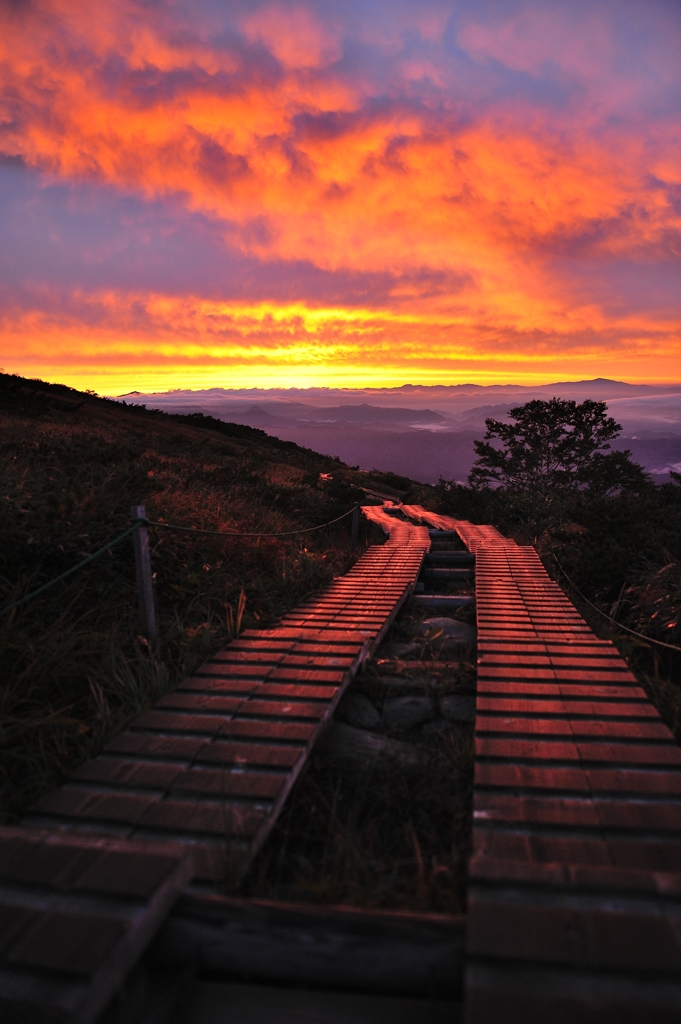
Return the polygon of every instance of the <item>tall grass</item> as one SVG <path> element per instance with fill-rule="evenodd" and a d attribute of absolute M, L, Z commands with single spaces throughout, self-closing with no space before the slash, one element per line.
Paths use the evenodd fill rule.
<path fill-rule="evenodd" d="M 268 898 L 428 912 L 461 913 L 465 908 L 465 883 L 471 831 L 473 736 L 444 735 L 429 742 L 427 762 L 420 768 L 375 764 L 355 773 L 336 763 L 323 748 L 314 754 L 246 883 L 247 893 Z"/>

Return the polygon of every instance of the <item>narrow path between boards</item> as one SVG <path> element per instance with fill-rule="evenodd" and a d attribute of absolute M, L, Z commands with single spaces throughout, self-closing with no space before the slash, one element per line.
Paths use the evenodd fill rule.
<path fill-rule="evenodd" d="M 473 561 L 457 538 L 431 539 L 432 547 L 425 559 L 416 590 L 426 598 L 439 590 L 444 606 L 435 611 L 412 600 L 401 610 L 383 643 L 351 683 L 260 856 L 256 860 L 246 883 L 249 894 L 262 898 L 453 914 L 464 911 L 467 862 L 470 850 L 475 704 L 475 614 L 473 602 Z M 445 580 L 431 571 L 448 567 L 449 562 L 457 566 L 455 576 Z M 445 606 L 449 598 L 457 599 L 450 609 Z M 377 519 L 385 512 L 375 509 Z"/>

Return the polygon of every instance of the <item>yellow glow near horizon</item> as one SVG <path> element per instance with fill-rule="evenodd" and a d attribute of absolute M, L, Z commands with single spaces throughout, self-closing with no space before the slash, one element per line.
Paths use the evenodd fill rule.
<path fill-rule="evenodd" d="M 399 372 L 356 366 L 349 366 L 332 370 L 304 366 L 293 368 L 280 366 L 219 368 L 215 367 L 174 368 L 160 373 L 158 367 L 141 365 L 134 369 L 104 368 L 80 368 L 72 370 L 48 367 L 40 373 L 29 367 L 7 367 L 5 372 L 16 372 L 28 377 L 38 377 L 52 383 L 60 383 L 81 390 L 93 390 L 106 397 L 117 397 L 135 391 L 149 394 L 180 390 L 200 390 L 212 388 L 237 389 L 291 389 L 308 388 L 349 389 L 367 388 L 382 389 L 401 387 L 406 384 L 426 386 L 467 384 L 486 385 L 512 384 L 530 386 L 603 377 L 638 384 L 681 387 L 681 367 L 676 377 L 662 378 L 646 375 L 643 367 L 633 365 L 614 367 L 610 364 L 593 364 L 585 375 L 583 362 L 576 361 L 551 372 L 538 372 L 533 366 L 517 364 L 496 370 L 466 361 L 458 370 L 445 373 L 440 369 L 420 370 L 417 379 L 413 372 L 403 370 Z"/>
<path fill-rule="evenodd" d="M 200 298 L 153 295 L 129 297 L 126 301 L 109 292 L 88 297 L 87 315 L 97 319 L 96 331 L 84 330 L 77 317 L 55 324 L 47 317 L 35 314 L 19 316 L 5 333 L 5 369 L 111 395 L 134 391 L 165 391 L 178 388 L 239 387 L 396 387 L 406 384 L 514 383 L 531 384 L 592 377 L 624 378 L 630 382 L 662 383 L 681 379 L 681 347 L 663 331 L 655 339 L 636 318 L 626 317 L 609 325 L 619 331 L 617 358 L 587 333 L 580 343 L 572 336 L 573 324 L 563 325 L 563 334 L 548 330 L 518 334 L 513 345 L 502 337 L 503 323 L 498 325 L 481 352 L 471 311 L 358 309 L 290 304 L 209 302 Z M 664 374 L 651 372 L 650 357 L 652 350 L 668 369 Z M 587 323 L 589 310 L 574 310 L 573 322 Z M 371 336 L 373 361 L 363 361 L 367 336 Z M 527 341 L 534 336 L 533 350 Z"/>

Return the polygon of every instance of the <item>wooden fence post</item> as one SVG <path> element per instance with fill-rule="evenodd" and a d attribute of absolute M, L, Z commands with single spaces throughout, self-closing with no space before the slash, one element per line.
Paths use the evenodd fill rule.
<path fill-rule="evenodd" d="M 360 508 L 359 503 L 356 501 L 353 511 L 351 533 L 351 549 L 354 550 L 357 544 L 359 524 Z"/>
<path fill-rule="evenodd" d="M 144 526 L 140 526 L 133 534 L 139 604 L 139 611 L 142 628 L 151 643 L 156 643 L 158 636 L 154 589 L 150 557 L 148 529 Z M 131 506 L 130 513 L 132 521 L 142 520 L 146 519 L 146 513 L 145 506 Z"/>

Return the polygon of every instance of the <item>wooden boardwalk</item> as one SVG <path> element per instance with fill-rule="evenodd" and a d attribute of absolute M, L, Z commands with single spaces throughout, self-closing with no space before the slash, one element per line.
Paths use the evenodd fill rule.
<path fill-rule="evenodd" d="M 681 1020 L 681 750 L 612 644 L 597 638 L 543 567 L 535 551 L 503 538 L 496 530 L 428 512 L 419 506 L 367 506 L 363 513 L 388 535 L 386 544 L 369 548 L 348 574 L 284 617 L 277 629 L 248 630 L 138 720 L 36 807 L 21 829 L 0 829 L 0 1007 L 6 1020 L 93 1022 L 189 879 L 207 892 L 241 877 L 266 838 L 310 751 L 351 679 L 375 649 L 414 586 L 433 531 L 455 532 L 475 558 L 478 658 L 473 850 L 469 896 L 465 1011 L 467 1024 L 597 1024 L 671 1023 Z"/>
<path fill-rule="evenodd" d="M 82 765 L 60 789 L 48 795 L 35 808 L 25 823 L 50 828 L 85 831 L 131 839 L 170 840 L 191 846 L 196 879 L 208 884 L 239 881 L 265 840 L 309 754 L 350 680 L 364 661 L 370 657 L 414 585 L 430 542 L 427 531 L 368 508 L 365 512 L 390 535 L 386 544 L 370 547 L 349 572 L 321 593 L 284 617 L 279 628 L 246 631 L 108 744 L 100 756 Z"/>
<path fill-rule="evenodd" d="M 95 1021 L 135 965 L 192 874 L 192 866 L 185 849 L 174 849 L 172 844 L 155 845 L 29 828 L 8 827 L 1 830 L 0 853 L 0 1019 L 8 1024 L 65 1024 L 70 1021 L 86 1024 Z"/>
<path fill-rule="evenodd" d="M 100 756 L 83 764 L 62 787 L 39 802 L 20 829 L 0 829 L 0 1007 L 4 1019 L 85 1024 L 95 1018 L 140 955 L 186 882 L 212 887 L 241 879 L 270 831 L 310 751 L 355 672 L 374 651 L 405 599 L 411 594 L 429 543 L 428 531 L 369 509 L 368 513 L 390 537 L 385 545 L 370 547 L 349 572 L 320 594 L 284 617 L 278 629 L 248 630 L 111 741 Z"/>
<path fill-rule="evenodd" d="M 501 535 L 494 527 L 487 525 L 477 525 L 464 520 L 459 520 L 448 516 L 430 512 L 417 505 L 406 505 L 401 507 L 406 515 L 436 530 L 456 532 L 461 540 L 468 550 L 474 553 L 482 546 L 489 546 L 514 544 Z"/>
<path fill-rule="evenodd" d="M 440 529 L 455 530 L 476 557 L 478 665 L 473 855 L 470 868 L 466 1018 L 469 1024 L 540 1024 L 678 1022 L 681 1018 L 681 750 L 611 642 L 598 639 L 545 570 L 533 548 L 516 546 L 494 530 L 415 509 L 408 512 Z"/>

